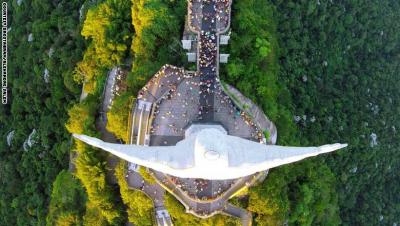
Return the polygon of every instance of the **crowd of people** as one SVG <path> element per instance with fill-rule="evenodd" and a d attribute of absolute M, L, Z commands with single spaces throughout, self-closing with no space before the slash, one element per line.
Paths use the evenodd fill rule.
<path fill-rule="evenodd" d="M 245 125 L 251 133 L 251 137 L 257 140 L 262 140 L 262 133 L 253 122 L 251 118 L 247 116 L 247 114 L 236 107 L 229 96 L 224 93 L 220 84 L 218 83 L 214 83 L 209 80 L 202 81 L 196 78 L 184 79 L 182 83 L 178 86 L 174 84 L 169 84 L 169 91 L 154 104 L 153 117 L 155 119 L 150 129 L 150 134 L 161 134 L 177 136 L 182 136 L 184 133 L 184 127 L 193 121 L 197 121 L 202 120 L 203 116 L 210 113 L 227 114 L 225 120 L 233 123 L 234 128 L 227 126 L 232 132 L 244 129 L 242 125 Z M 203 99 L 203 103 L 199 103 L 201 99 Z M 162 131 L 158 131 L 161 127 Z M 160 109 L 163 104 L 164 106 Z"/>
<path fill-rule="evenodd" d="M 163 129 L 159 133 L 168 135 L 181 136 L 184 134 L 184 127 L 192 121 L 197 121 L 202 120 L 203 116 L 210 113 L 216 113 L 225 114 L 229 117 L 225 120 L 230 121 L 234 124 L 234 128 L 228 127 L 233 130 L 238 130 L 243 129 L 243 120 L 251 133 L 251 137 L 257 140 L 262 140 L 262 133 L 247 114 L 236 107 L 229 96 L 224 93 L 221 86 L 216 77 L 215 81 L 209 80 L 201 80 L 192 77 L 191 79 L 183 79 L 182 83 L 178 87 L 177 83 L 173 83 L 169 80 L 165 80 L 168 84 L 164 84 L 161 79 L 153 81 L 157 87 L 166 87 L 167 92 L 154 103 L 153 118 L 156 119 L 150 129 L 150 133 L 154 135 L 160 128 L 160 124 Z M 167 104 L 162 109 L 160 112 L 160 105 Z M 163 102 L 168 100 L 168 103 Z"/>
<path fill-rule="evenodd" d="M 216 11 L 216 18 L 218 22 L 218 24 L 217 26 L 219 30 L 220 31 L 228 27 L 229 25 L 230 15 L 230 11 L 231 7 L 230 7 L 232 0 L 216 0 L 216 2 L 214 6 L 214 10 Z"/>
<path fill-rule="evenodd" d="M 180 85 L 179 87 L 174 87 L 159 100 L 155 105 L 153 113 L 153 118 L 155 119 L 150 131 L 152 134 L 157 133 L 161 133 L 167 135 L 182 136 L 184 132 L 183 127 L 193 120 L 195 120 L 194 116 L 196 113 L 196 108 L 199 104 L 199 96 L 198 89 L 199 84 L 198 79 L 185 79 Z"/>
<path fill-rule="evenodd" d="M 170 176 L 169 178 L 172 183 L 187 194 L 187 195 L 193 199 L 200 200 L 213 200 L 226 191 L 235 183 L 235 180 L 219 181 L 213 181 L 201 179 L 191 179 L 179 178 Z"/>
<path fill-rule="evenodd" d="M 190 17 L 189 25 L 191 29 L 197 32 L 204 30 L 204 22 L 210 22 L 211 28 L 210 26 L 211 31 L 216 32 L 220 32 L 224 30 L 229 26 L 230 14 L 230 7 L 232 0 L 190 0 L 189 3 L 189 19 Z"/>
<path fill-rule="evenodd" d="M 218 51 L 216 36 L 215 34 L 209 32 L 201 31 L 201 37 L 199 41 L 199 62 L 200 70 L 202 70 L 202 68 L 209 68 L 211 72 L 216 73 L 216 59 Z M 205 73 L 202 71 L 200 71 L 200 73 Z"/>
<path fill-rule="evenodd" d="M 139 92 L 137 98 L 150 101 L 150 102 L 154 102 L 162 98 L 165 94 L 171 90 L 171 88 L 176 88 L 176 86 L 179 81 L 187 76 L 184 69 L 175 66 L 169 65 L 164 65 L 149 81 Z"/>

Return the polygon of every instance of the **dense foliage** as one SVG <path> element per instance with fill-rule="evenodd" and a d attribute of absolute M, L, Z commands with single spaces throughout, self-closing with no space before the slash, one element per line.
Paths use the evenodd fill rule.
<path fill-rule="evenodd" d="M 231 54 L 229 63 L 225 66 L 226 74 L 221 76 L 228 82 L 234 85 L 247 96 L 253 99 L 276 124 L 278 131 L 278 144 L 291 145 L 307 144 L 306 140 L 300 139 L 298 130 L 293 122 L 291 97 L 285 83 L 279 79 L 279 72 L 280 68 L 278 64 L 279 52 L 277 41 L 277 24 L 275 18 L 276 12 L 271 4 L 267 4 L 264 0 L 251 0 L 247 1 L 236 1 L 233 5 L 234 13 L 232 19 L 232 39 L 228 49 Z M 338 214 L 337 197 L 335 187 L 335 179 L 330 170 L 322 161 L 320 157 L 316 159 L 272 170 L 266 180 L 261 184 L 249 190 L 249 199 L 246 207 L 255 214 L 255 222 L 259 225 L 280 225 L 287 223 L 294 225 L 337 225 L 340 221 Z"/>
<path fill-rule="evenodd" d="M 86 201 L 86 196 L 82 186 L 79 182 L 71 173 L 64 170 L 60 172 L 53 184 L 51 196 L 51 201 L 49 207 L 49 212 L 46 221 L 46 225 L 50 226 L 57 225 L 80 225 L 82 222 L 82 218 Z"/>
<path fill-rule="evenodd" d="M 113 102 L 112 108 L 107 112 L 107 117 L 108 121 L 107 126 L 107 130 L 113 133 L 117 138 L 121 139 L 126 142 L 128 142 L 128 118 L 130 114 L 130 110 L 132 109 L 132 105 L 134 101 L 133 95 L 129 92 L 126 92 L 119 96 L 116 96 Z"/>
<path fill-rule="evenodd" d="M 137 93 L 145 84 L 163 65 L 168 64 L 179 66 L 183 65 L 184 57 L 183 50 L 180 45 L 180 39 L 183 29 L 186 12 L 186 1 L 178 1 L 174 0 L 170 1 L 160 0 L 132 0 L 132 21 L 135 31 L 135 37 L 132 43 L 133 60 L 132 71 L 128 77 L 128 84 L 131 88 L 133 93 Z"/>
<path fill-rule="evenodd" d="M 400 51 L 400 2 L 391 0 L 347 1 L 290 1 L 272 0 L 277 10 L 279 42 L 281 53 L 280 63 L 281 67 L 279 76 L 291 92 L 294 116 L 302 118 L 297 124 L 303 138 L 313 144 L 337 142 L 349 142 L 349 148 L 334 155 L 329 155 L 327 161 L 337 179 L 337 192 L 339 196 L 340 215 L 344 225 L 392 225 L 400 222 L 400 180 L 398 171 L 400 166 L 399 135 L 397 131 L 400 125 L 399 109 L 400 91 L 399 71 Z M 377 142 L 373 142 L 376 134 Z"/>
<path fill-rule="evenodd" d="M 76 166 L 77 170 L 76 175 L 81 181 L 87 193 L 88 201 L 86 204 L 86 213 L 84 217 L 84 221 L 85 225 L 93 225 L 94 222 L 104 222 L 103 224 L 107 223 L 111 225 L 119 225 L 123 223 L 124 217 L 122 213 L 122 209 L 118 202 L 118 199 L 112 188 L 107 182 L 106 177 L 106 170 L 105 158 L 100 156 L 98 150 L 94 150 L 81 143 L 78 143 L 76 149 L 78 153 L 78 157 L 76 161 Z"/>
<path fill-rule="evenodd" d="M 83 216 L 83 224 L 88 225 L 98 224 L 101 225 L 120 225 L 124 220 L 124 216 L 116 194 L 112 187 L 107 183 L 106 172 L 107 172 L 106 163 L 106 155 L 103 153 L 90 147 L 79 141 L 75 141 L 72 152 L 76 152 L 77 156 L 74 162 L 76 170 L 75 174 L 82 184 L 85 189 L 87 195 L 86 210 Z M 94 127 L 95 115 L 99 100 L 97 92 L 95 95 L 89 95 L 83 102 L 75 104 L 70 110 L 69 115 L 70 117 L 66 126 L 70 133 L 79 133 L 90 134 L 95 137 L 97 133 Z M 78 121 L 81 123 L 73 123 Z"/>
<path fill-rule="evenodd" d="M 81 103 L 78 103 L 72 106 L 68 111 L 69 120 L 68 121 L 65 125 L 65 126 L 69 132 L 79 134 L 83 134 L 94 133 L 91 131 L 95 131 L 94 125 L 95 121 L 95 117 L 96 112 L 95 112 L 97 105 L 98 104 L 93 101 L 88 100 L 90 101 L 85 101 Z M 95 98 L 89 97 L 93 100 Z"/>
<path fill-rule="evenodd" d="M 250 189 L 249 202 L 248 209 L 257 214 L 255 220 L 258 225 L 281 225 L 287 222 L 291 225 L 338 225 L 340 222 L 338 211 L 337 198 L 335 187 L 335 180 L 333 174 L 325 164 L 321 166 L 310 161 L 303 163 L 290 166 L 285 166 L 272 171 L 265 181 L 260 185 Z"/>
<path fill-rule="evenodd" d="M 130 1 L 118 1 L 108 0 L 94 6 L 88 10 L 81 33 L 85 39 L 90 39 L 91 41 L 85 53 L 82 61 L 77 64 L 74 73 L 74 80 L 84 84 L 84 88 L 87 93 L 95 93 L 97 77 L 105 73 L 104 71 L 114 66 L 122 63 L 123 58 L 128 55 L 128 51 L 133 33 L 131 24 L 130 7 Z"/>
<path fill-rule="evenodd" d="M 71 74 L 77 61 L 81 58 L 84 44 L 80 36 L 79 17 L 79 9 L 84 1 L 76 0 L 61 0 L 56 3 L 52 1 L 21 1 L 21 6 L 15 1 L 9 1 L 9 20 L 8 47 L 9 51 L 8 70 L 9 104 L 0 106 L 0 134 L 2 138 L 0 142 L 0 225 L 45 225 L 46 217 L 53 182 L 60 170 L 67 167 L 70 137 L 64 127 L 68 116 L 66 110 L 79 92 L 79 87 L 73 83 Z M 32 136 L 33 146 L 25 145 L 26 151 L 23 149 L 24 143 L 33 129 L 36 129 L 36 134 Z M 11 146 L 7 145 L 6 139 L 7 133 L 15 131 Z"/>
<path fill-rule="evenodd" d="M 290 106 L 290 99 L 288 96 L 288 92 L 285 87 L 277 82 L 279 69 L 277 55 L 278 53 L 276 35 L 276 24 L 273 18 L 273 8 L 262 0 L 252 0 L 250 1 L 234 1 L 232 21 L 231 27 L 232 31 L 230 44 L 227 51 L 231 54 L 229 62 L 223 69 L 221 75 L 222 79 L 238 88 L 243 94 L 257 103 L 277 125 L 279 129 L 279 139 L 281 143 L 292 143 L 296 142 L 292 137 L 294 138 L 295 128 L 292 122 L 292 116 L 287 106 Z"/>
<path fill-rule="evenodd" d="M 102 99 L 102 95 L 104 87 L 106 71 L 121 63 L 123 57 L 127 55 L 130 43 L 131 28 L 130 19 L 130 4 L 123 1 L 114 1 L 110 0 L 101 3 L 92 7 L 88 10 L 87 16 L 83 24 L 82 33 L 84 37 L 92 39 L 87 49 L 84 54 L 83 60 L 76 65 L 74 77 L 75 81 L 83 83 L 85 92 L 89 93 L 89 96 L 69 109 L 68 113 L 70 117 L 65 126 L 70 133 L 97 135 L 95 125 L 97 113 Z M 92 148 L 76 140 L 73 151 L 77 153 L 77 157 L 74 162 L 76 167 L 76 175 L 80 180 L 87 194 L 86 211 L 83 217 L 83 225 L 121 225 L 126 221 L 126 217 L 123 211 L 118 192 L 108 183 L 106 161 L 107 155 Z"/>

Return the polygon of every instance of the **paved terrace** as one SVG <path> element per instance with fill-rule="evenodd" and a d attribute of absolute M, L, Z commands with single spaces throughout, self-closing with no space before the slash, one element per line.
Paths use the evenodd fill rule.
<path fill-rule="evenodd" d="M 179 83 L 172 85 L 170 90 L 154 104 L 152 119 L 152 124 L 150 128 L 150 145 L 163 145 L 167 146 L 176 144 L 176 142 L 183 139 L 185 130 L 192 123 L 204 122 L 204 113 L 211 110 L 204 109 L 200 101 L 203 94 L 201 90 L 201 79 L 198 76 L 194 77 L 188 77 L 181 79 Z M 213 105 L 212 120 L 207 120 L 206 123 L 213 123 L 221 124 L 228 132 L 228 134 L 245 138 L 252 140 L 261 140 L 261 134 L 258 129 L 246 114 L 238 109 L 227 95 L 222 91 L 221 87 L 216 85 L 216 89 L 213 93 Z"/>
<path fill-rule="evenodd" d="M 131 143 L 139 145 L 150 145 L 150 139 L 149 135 L 150 131 L 150 124 L 152 113 L 157 103 L 158 103 L 170 93 L 175 91 L 178 84 L 184 79 L 186 75 L 183 69 L 170 65 L 164 65 L 152 78 L 139 92 L 138 96 L 138 100 L 133 107 L 131 114 L 132 118 L 128 135 Z"/>
<path fill-rule="evenodd" d="M 156 102 L 171 90 L 174 90 L 182 78 L 183 79 L 185 76 L 184 69 L 180 68 L 170 65 L 164 65 L 151 79 L 139 92 L 139 94 L 137 98 L 145 101 L 152 102 Z"/>

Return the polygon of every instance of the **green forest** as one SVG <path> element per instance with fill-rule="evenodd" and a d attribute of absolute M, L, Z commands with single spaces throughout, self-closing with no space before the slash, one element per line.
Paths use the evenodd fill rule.
<path fill-rule="evenodd" d="M 252 212 L 254 225 L 400 225 L 400 101 L 400 2 L 396 0 L 343 0 L 339 1 L 303 0 L 233 0 L 231 30 L 231 39 L 223 51 L 230 54 L 228 64 L 221 66 L 221 80 L 234 86 L 260 106 L 278 128 L 278 145 L 319 145 L 338 142 L 348 143 L 349 147 L 338 152 L 270 170 L 267 179 L 230 201 Z M 108 71 L 115 66 L 131 68 L 126 80 L 127 91 L 116 97 L 107 116 L 109 120 L 107 129 L 123 142 L 127 140 L 126 134 L 129 111 L 139 89 L 166 63 L 187 68 L 195 66 L 188 63 L 180 43 L 188 4 L 184 0 L 98 0 L 94 1 L 74 0 L 13 0 L 8 3 L 8 47 L 9 51 L 8 66 L 9 104 L 0 106 L 0 225 L 123 225 L 128 221 L 138 225 L 154 225 L 152 201 L 143 193 L 128 188 L 125 178 L 126 162 L 120 161 L 114 171 L 118 185 L 112 184 L 107 176 L 110 171 L 106 154 L 73 139 L 70 133 L 80 133 L 101 137 L 95 123 L 99 119 L 104 85 Z M 166 195 L 165 203 L 175 225 L 240 225 L 238 219 L 220 215 L 204 220 L 185 213 L 184 208 L 172 195 Z"/>
<path fill-rule="evenodd" d="M 0 133 L 2 138 L 0 142 L 0 225 L 45 225 L 52 192 L 53 182 L 60 171 L 68 168 L 69 154 L 72 140 L 64 125 L 68 118 L 67 111 L 76 100 L 80 93 L 80 86 L 73 81 L 72 76 L 75 65 L 82 57 L 85 46 L 84 41 L 80 34 L 79 9 L 83 1 L 64 0 L 55 2 L 49 1 L 23 1 L 21 5 L 14 1 L 9 1 L 8 8 L 8 18 L 10 31 L 8 33 L 8 70 L 9 104 L 0 106 Z M 13 130 L 13 135 L 9 146 L 6 138 Z M 24 145 L 31 134 L 31 147 Z M 46 82 L 46 72 L 48 70 L 48 79 Z M 36 133 L 31 132 L 35 129 Z"/>

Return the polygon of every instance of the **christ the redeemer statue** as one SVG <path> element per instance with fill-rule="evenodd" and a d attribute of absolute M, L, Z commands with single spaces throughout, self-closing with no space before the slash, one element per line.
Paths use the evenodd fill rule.
<path fill-rule="evenodd" d="M 128 145 L 109 143 L 104 142 L 98 139 L 83 135 L 74 134 L 74 137 L 88 144 L 102 149 L 127 161 L 165 173 L 174 176 L 184 178 L 199 178 L 209 180 L 217 180 L 234 179 L 246 176 L 272 168 L 291 163 L 310 157 L 344 148 L 348 144 L 339 144 L 325 145 L 318 147 L 288 147 L 272 145 L 267 145 L 255 142 L 238 137 L 227 135 L 226 131 L 216 128 L 206 128 L 189 134 L 184 140 L 179 142 L 174 146 L 150 146 Z"/>

